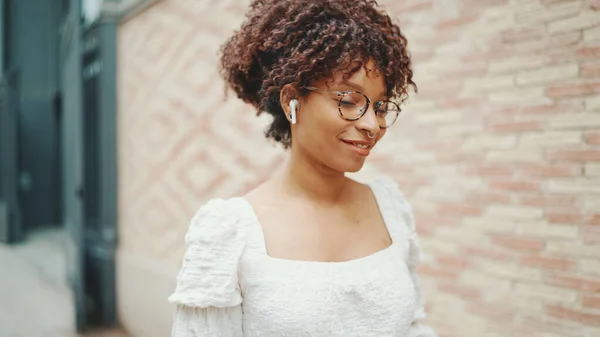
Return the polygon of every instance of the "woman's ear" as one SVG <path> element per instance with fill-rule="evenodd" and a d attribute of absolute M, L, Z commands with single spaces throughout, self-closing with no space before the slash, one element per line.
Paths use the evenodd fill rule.
<path fill-rule="evenodd" d="M 280 99 L 282 110 L 284 111 L 286 118 L 292 124 L 296 124 L 298 118 L 297 114 L 301 107 L 300 99 L 297 90 L 290 84 L 283 87 L 280 93 Z"/>

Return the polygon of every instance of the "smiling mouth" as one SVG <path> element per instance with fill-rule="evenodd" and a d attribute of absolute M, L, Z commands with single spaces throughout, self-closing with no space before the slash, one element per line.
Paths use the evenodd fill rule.
<path fill-rule="evenodd" d="M 374 146 L 369 144 L 354 143 L 356 142 L 347 141 L 343 141 L 344 143 L 355 146 L 359 148 L 368 150 L 372 148 Z"/>
<path fill-rule="evenodd" d="M 349 143 L 360 148 L 367 149 L 371 148 L 371 146 L 365 144 Z"/>

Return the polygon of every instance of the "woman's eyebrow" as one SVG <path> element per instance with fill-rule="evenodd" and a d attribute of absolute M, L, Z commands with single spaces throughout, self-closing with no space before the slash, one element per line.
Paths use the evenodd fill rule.
<path fill-rule="evenodd" d="M 347 86 L 363 93 L 365 92 L 365 89 L 361 86 L 358 84 L 346 81 L 342 81 L 338 83 L 341 85 L 345 85 Z M 387 93 L 388 92 L 383 92 L 378 96 L 381 98 L 388 98 Z"/>

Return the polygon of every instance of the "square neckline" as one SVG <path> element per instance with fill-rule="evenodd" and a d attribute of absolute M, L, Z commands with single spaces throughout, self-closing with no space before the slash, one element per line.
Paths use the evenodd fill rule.
<path fill-rule="evenodd" d="M 392 201 L 385 199 L 383 191 L 379 191 L 378 179 L 367 183 L 360 183 L 368 187 L 376 203 L 378 210 L 391 242 L 388 246 L 371 253 L 364 256 L 342 261 L 326 261 L 304 260 L 298 260 L 274 257 L 269 254 L 266 248 L 266 238 L 257 213 L 251 203 L 245 197 L 237 197 L 245 206 L 253 228 L 252 230 L 257 234 L 256 240 L 260 246 L 261 254 L 266 260 L 274 262 L 301 265 L 318 265 L 327 266 L 338 265 L 336 266 L 351 265 L 369 261 L 392 250 L 398 244 L 391 228 L 392 218 L 388 213 L 383 211 L 390 206 L 385 204 Z"/>

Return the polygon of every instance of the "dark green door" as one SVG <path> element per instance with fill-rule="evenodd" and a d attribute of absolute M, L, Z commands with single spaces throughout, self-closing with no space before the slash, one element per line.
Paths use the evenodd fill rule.
<path fill-rule="evenodd" d="M 84 194 L 83 212 L 84 218 L 84 280 L 88 319 L 91 324 L 103 326 L 115 326 L 117 322 L 116 318 L 115 255 L 117 240 L 117 176 L 116 149 L 117 140 L 116 127 L 116 23 L 111 20 L 101 20 L 86 28 L 83 37 L 84 45 L 82 65 L 83 106 Z"/>
<path fill-rule="evenodd" d="M 24 237 L 23 227 L 21 225 L 21 214 L 19 205 L 18 190 L 18 127 L 19 97 L 18 91 L 19 85 L 19 71 L 9 70 L 4 72 L 0 82 L 0 243 L 12 243 L 22 241 Z"/>
<path fill-rule="evenodd" d="M 64 126 L 64 194 L 66 220 L 74 245 L 72 282 L 76 297 L 77 321 L 80 330 L 95 326 L 109 327 L 117 325 L 116 312 L 115 264 L 117 207 L 116 118 L 116 22 L 97 22 L 88 26 L 82 18 L 80 0 L 66 1 L 68 8 L 65 12 L 66 28 L 62 33 L 64 37 L 62 56 L 63 60 Z"/>
<path fill-rule="evenodd" d="M 58 68 L 58 36 L 59 18 L 57 8 L 58 0 L 39 1 L 35 0 L 4 0 L 6 17 L 4 34 L 6 38 L 5 62 L 10 74 L 17 74 L 18 81 L 12 82 L 18 104 L 16 111 L 17 134 L 16 145 L 18 170 L 17 177 L 19 204 L 23 229 L 26 232 L 51 226 L 56 227 L 60 225 L 62 220 L 60 199 L 60 130 L 59 91 Z"/>

